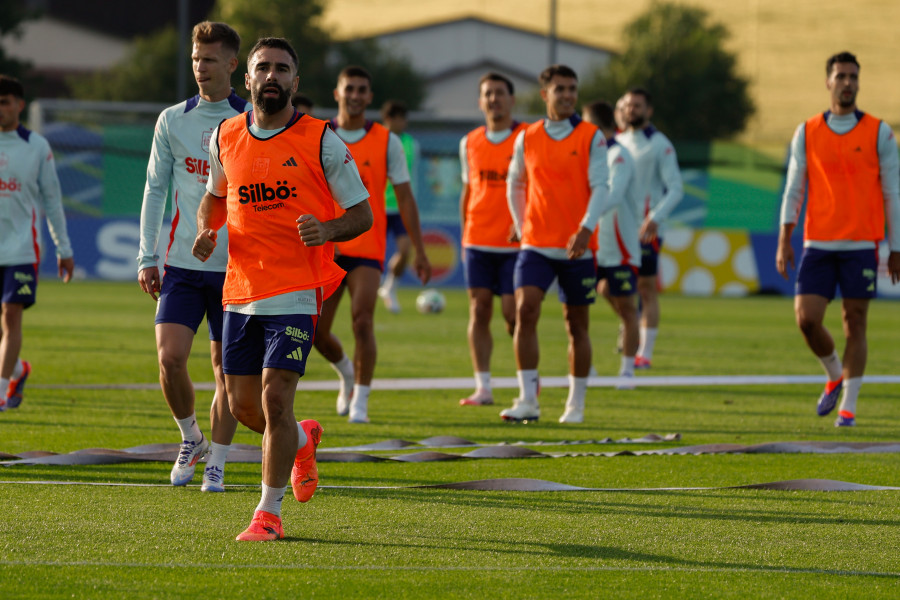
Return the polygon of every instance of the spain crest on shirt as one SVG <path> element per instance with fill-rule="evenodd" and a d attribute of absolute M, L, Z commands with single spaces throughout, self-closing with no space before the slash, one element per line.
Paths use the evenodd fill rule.
<path fill-rule="evenodd" d="M 270 159 L 267 157 L 258 157 L 254 159 L 251 172 L 254 178 L 264 179 L 267 177 L 268 173 Z"/>
<path fill-rule="evenodd" d="M 201 148 L 203 152 L 209 152 L 209 146 L 213 130 L 211 128 L 210 130 L 203 132 L 201 136 Z"/>

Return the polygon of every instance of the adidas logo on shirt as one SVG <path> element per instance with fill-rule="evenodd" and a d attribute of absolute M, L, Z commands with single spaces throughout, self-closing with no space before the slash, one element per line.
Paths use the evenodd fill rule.
<path fill-rule="evenodd" d="M 282 162 L 282 166 L 289 166 L 294 167 L 298 166 L 298 164 L 292 155 L 288 160 L 283 163 Z"/>
<path fill-rule="evenodd" d="M 348 151 L 345 156 L 344 163 L 342 164 L 347 164 L 353 160 L 352 156 Z"/>

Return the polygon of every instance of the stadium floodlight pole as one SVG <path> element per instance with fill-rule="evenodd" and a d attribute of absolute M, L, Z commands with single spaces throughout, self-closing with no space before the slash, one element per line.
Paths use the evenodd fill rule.
<path fill-rule="evenodd" d="M 179 101 L 185 97 L 187 92 L 186 87 L 186 81 L 187 75 L 185 59 L 187 52 L 188 27 L 189 9 L 189 0 L 178 0 L 177 17 L 177 26 L 178 50 L 176 58 L 177 64 L 176 74 L 177 78 L 174 88 L 176 92 L 174 100 Z"/>
<path fill-rule="evenodd" d="M 557 63 L 557 0 L 550 0 L 549 30 L 548 35 L 548 64 L 552 65 Z"/>

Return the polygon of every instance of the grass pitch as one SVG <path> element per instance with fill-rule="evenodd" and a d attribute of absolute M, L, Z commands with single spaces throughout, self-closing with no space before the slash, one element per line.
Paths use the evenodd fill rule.
<path fill-rule="evenodd" d="M 529 477 L 588 487 L 621 488 L 713 487 L 802 478 L 824 478 L 886 486 L 899 486 L 900 461 L 895 454 L 739 454 L 735 455 L 582 457 L 508 460 L 488 459 L 435 463 L 321 463 L 321 489 L 307 506 L 286 499 L 283 514 L 287 540 L 268 545 L 232 541 L 246 525 L 258 500 L 259 464 L 227 464 L 226 483 L 237 486 L 222 494 L 201 494 L 197 485 L 177 489 L 168 485 L 168 463 L 139 463 L 87 467 L 13 466 L 0 468 L 0 520 L 0 598 L 357 598 L 739 597 L 896 598 L 900 593 L 900 499 L 897 492 L 787 492 L 736 490 L 609 492 L 480 492 L 425 489 L 357 489 L 369 486 L 405 486 L 507 477 Z M 865 384 L 861 395 L 856 429 L 839 431 L 813 411 L 820 384 L 589 390 L 585 424 L 557 425 L 567 391 L 548 387 L 541 394 L 543 420 L 527 427 L 503 424 L 497 416 L 516 390 L 495 390 L 496 407 L 460 407 L 457 400 L 471 390 L 377 391 L 372 395 L 369 426 L 353 426 L 334 414 L 334 392 L 298 392 L 297 417 L 317 417 L 325 427 L 322 449 L 398 438 L 417 441 L 435 435 L 455 435 L 483 443 L 635 438 L 648 433 L 682 433 L 681 445 L 812 440 L 897 441 L 900 430 L 895 385 Z M 0 414 L 0 452 L 67 451 L 93 447 L 119 448 L 178 440 L 178 432 L 158 390 L 97 389 L 99 384 L 153 383 L 157 380 L 152 303 L 134 284 L 42 282 L 38 305 L 26 312 L 24 357 L 35 365 L 22 408 Z M 663 296 L 663 323 L 652 375 L 813 375 L 821 373 L 794 326 L 790 298 L 708 299 Z M 463 291 L 447 291 L 448 309 L 439 316 L 413 313 L 414 290 L 402 291 L 403 313 L 397 317 L 379 309 L 376 319 L 380 355 L 375 378 L 471 376 L 465 337 L 467 306 Z M 869 374 L 896 374 L 896 333 L 900 320 L 896 303 L 874 302 L 870 314 Z M 566 374 L 565 338 L 558 301 L 547 299 L 540 328 L 543 376 Z M 615 375 L 619 359 L 612 349 L 616 325 L 607 307 L 598 304 L 593 311 L 594 364 L 601 375 Z M 514 375 L 511 343 L 497 322 L 495 328 L 494 375 Z M 201 327 L 189 366 L 195 383 L 210 381 L 205 328 Z M 318 355 L 311 356 L 306 379 L 333 379 L 333 372 Z M 211 391 L 197 393 L 197 416 L 207 434 Z M 241 427 L 234 442 L 259 445 L 260 437 Z M 32 484 L 36 481 L 137 484 L 126 486 Z M 625 445 L 579 446 L 578 452 L 626 449 Z M 346 344 L 352 338 L 344 318 L 337 332 Z M 828 326 L 840 332 L 836 307 L 832 307 Z"/>

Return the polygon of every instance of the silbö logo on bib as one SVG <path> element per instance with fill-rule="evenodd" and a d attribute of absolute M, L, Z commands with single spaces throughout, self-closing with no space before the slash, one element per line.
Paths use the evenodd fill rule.
<path fill-rule="evenodd" d="M 288 182 L 286 181 L 276 181 L 276 187 L 269 187 L 265 182 L 245 185 L 238 188 L 239 202 L 242 204 L 254 204 L 253 209 L 258 212 L 272 210 L 285 207 L 284 200 L 291 198 L 297 198 L 295 186 L 288 187 Z"/>

